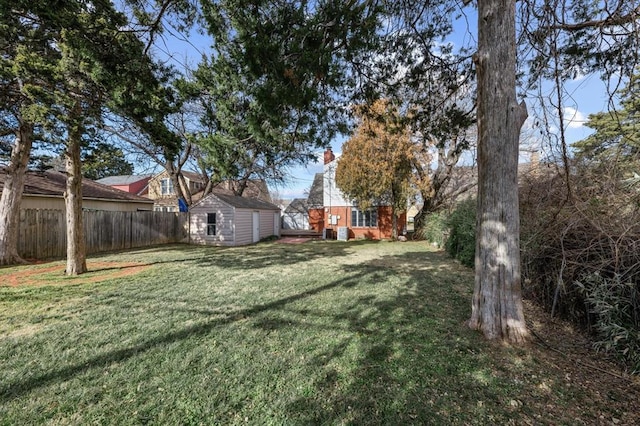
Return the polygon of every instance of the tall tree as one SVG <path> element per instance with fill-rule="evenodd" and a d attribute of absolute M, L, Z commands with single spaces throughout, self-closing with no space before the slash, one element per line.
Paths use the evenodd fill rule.
<path fill-rule="evenodd" d="M 34 18 L 34 14 L 28 9 L 23 9 L 23 2 L 17 2 L 2 2 L 0 7 L 0 136 L 3 140 L 3 151 L 8 152 L 8 165 L 3 171 L 5 180 L 0 202 L 0 265 L 24 262 L 17 253 L 18 224 L 20 207 L 26 172 L 34 139 L 38 137 L 36 132 L 43 129 L 38 126 L 47 115 L 47 104 L 41 100 L 40 90 L 50 71 L 51 65 L 58 57 L 51 45 L 51 27 Z M 47 7 L 46 2 L 36 1 L 30 3 L 32 8 Z"/>
<path fill-rule="evenodd" d="M 486 0 L 478 2 L 478 50 L 475 57 L 478 79 L 478 199 L 475 270 L 475 282 L 469 326 L 480 331 L 489 339 L 501 339 L 516 343 L 524 341 L 528 334 L 523 312 L 520 267 L 518 187 L 517 172 L 520 130 L 527 117 L 526 105 L 516 101 L 516 49 L 515 0 Z"/>
<path fill-rule="evenodd" d="M 102 142 L 96 142 L 82 148 L 81 157 L 82 171 L 83 177 L 90 179 L 95 180 L 110 176 L 121 175 L 129 175 L 133 173 L 134 167 L 132 163 L 127 160 L 121 148 Z"/>
<path fill-rule="evenodd" d="M 205 106 L 207 124 L 211 133 L 199 139 L 204 152 L 210 154 L 210 167 L 240 182 L 239 189 L 251 176 L 281 181 L 286 166 L 311 159 L 313 150 L 328 143 L 337 132 L 346 130 L 344 123 L 347 86 L 351 83 L 344 65 L 368 47 L 378 26 L 376 3 L 367 1 L 327 2 L 249 0 L 249 1 L 223 0 L 202 5 L 209 32 L 214 38 L 214 53 L 209 61 L 203 63 L 196 75 L 201 91 L 213 101 Z"/>
<path fill-rule="evenodd" d="M 346 196 L 356 201 L 359 208 L 365 210 L 377 205 L 388 205 L 392 207 L 393 226 L 392 237 L 397 238 L 397 218 L 406 208 L 416 147 L 411 138 L 408 126 L 404 124 L 396 109 L 388 101 L 378 100 L 372 105 L 358 108 L 359 124 L 354 135 L 343 145 L 343 152 L 336 169 L 336 184 Z"/>
<path fill-rule="evenodd" d="M 476 263 L 476 274 L 470 326 L 483 332 L 488 338 L 519 342 L 527 338 L 527 332 L 522 312 L 519 249 L 519 222 L 517 192 L 517 161 L 519 132 L 527 116 L 525 105 L 517 103 L 515 94 L 516 78 L 515 0 L 487 0 L 478 2 L 478 51 L 475 56 L 478 78 L 478 166 L 479 170 Z M 525 33 L 521 68 L 528 60 L 530 81 L 550 79 L 561 89 L 559 83 L 562 79 L 584 72 L 602 72 L 606 78 L 617 72 L 627 73 L 635 67 L 640 39 L 637 28 L 640 17 L 640 8 L 637 1 L 594 2 L 589 0 L 529 0 L 521 3 L 521 23 Z M 550 67 L 550 57 L 555 59 Z"/>

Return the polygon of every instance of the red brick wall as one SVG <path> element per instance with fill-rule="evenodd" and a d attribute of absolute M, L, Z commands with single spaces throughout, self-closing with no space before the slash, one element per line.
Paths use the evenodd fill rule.
<path fill-rule="evenodd" d="M 378 207 L 378 227 L 351 227 L 351 207 L 340 206 L 328 209 L 329 211 L 324 213 L 326 218 L 326 227 L 334 229 L 337 234 L 337 227 L 345 227 L 349 228 L 349 239 L 355 239 L 362 238 L 378 240 L 381 239 L 390 239 L 392 236 L 392 211 L 391 207 Z M 398 219 L 398 235 L 402 234 L 403 228 L 406 222 L 406 215 L 402 214 Z M 336 224 L 332 226 L 329 222 L 329 214 L 339 216 Z M 312 222 L 310 210 L 310 225 Z"/>
<path fill-rule="evenodd" d="M 322 232 L 324 227 L 324 209 L 323 208 L 319 209 L 309 209 L 309 224 L 311 229 L 317 232 Z"/>

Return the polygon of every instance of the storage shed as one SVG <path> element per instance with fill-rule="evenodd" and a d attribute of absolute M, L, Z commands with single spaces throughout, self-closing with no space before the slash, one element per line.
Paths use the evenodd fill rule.
<path fill-rule="evenodd" d="M 190 208 L 190 242 L 194 244 L 235 246 L 255 243 L 269 236 L 280 236 L 280 207 L 257 199 L 237 196 L 218 192 L 208 195 Z"/>

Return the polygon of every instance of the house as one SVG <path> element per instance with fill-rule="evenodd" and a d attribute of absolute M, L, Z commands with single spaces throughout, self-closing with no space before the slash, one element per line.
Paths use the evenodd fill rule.
<path fill-rule="evenodd" d="M 218 190 L 201 199 L 190 208 L 190 242 L 194 244 L 234 246 L 252 244 L 270 236 L 280 236 L 280 207 L 259 199 L 236 196 L 229 192 Z"/>
<path fill-rule="evenodd" d="M 283 209 L 282 226 L 283 229 L 300 230 L 310 230 L 309 221 L 309 214 L 307 204 L 307 199 L 295 198 Z"/>
<path fill-rule="evenodd" d="M 96 180 L 96 182 L 136 195 L 145 196 L 148 192 L 148 183 L 152 175 L 120 175 L 118 176 L 111 176 Z"/>
<path fill-rule="evenodd" d="M 148 183 L 148 191 L 147 196 L 154 201 L 154 211 L 162 211 L 175 212 L 180 211 L 180 204 L 176 195 L 173 183 L 169 176 L 168 172 L 164 171 L 152 177 Z M 203 196 L 203 192 L 207 183 L 205 177 L 198 173 L 187 171 L 182 171 L 181 173 L 185 180 L 187 188 L 183 188 L 183 193 L 188 191 L 191 195 L 193 205 Z M 243 193 L 243 197 L 254 198 L 270 203 L 271 199 L 266 182 L 263 180 L 249 180 Z M 236 190 L 237 182 L 231 181 L 224 181 L 215 186 L 212 192 L 219 191 L 229 193 Z"/>
<path fill-rule="evenodd" d="M 147 197 L 154 201 L 154 211 L 176 212 L 180 210 L 179 202 L 175 191 L 173 182 L 166 170 L 158 174 L 151 177 L 148 183 L 148 190 Z M 206 182 L 203 176 L 197 173 L 188 171 L 181 171 L 186 183 L 186 188 L 182 188 L 183 192 L 189 191 L 190 194 L 196 194 L 200 192 L 204 189 Z"/>
<path fill-rule="evenodd" d="M 328 149 L 324 154 L 324 162 L 323 173 L 316 175 L 309 194 L 307 202 L 309 210 L 309 219 L 310 227 L 317 231 L 326 230 L 325 235 L 330 238 L 340 235 L 341 238 L 358 239 L 363 238 L 379 240 L 391 238 L 393 223 L 392 210 L 391 206 L 380 205 L 364 211 L 359 209 L 352 201 L 348 200 L 337 187 L 335 181 L 335 174 L 337 166 L 337 160 L 332 150 Z M 406 221 L 404 213 L 397 220 L 399 235 L 402 231 Z M 346 230 L 346 234 L 341 234 L 340 229 Z"/>
<path fill-rule="evenodd" d="M 64 193 L 66 189 L 67 174 L 52 170 L 44 171 L 27 171 L 25 178 L 25 185 L 21 205 L 21 209 L 46 209 L 61 210 L 65 209 Z M 153 201 L 143 197 L 121 191 L 88 179 L 82 179 L 83 210 L 131 211 L 138 211 L 145 210 L 149 211 L 153 209 Z M 0 191 L 3 187 L 6 173 L 4 169 L 0 173 Z"/>

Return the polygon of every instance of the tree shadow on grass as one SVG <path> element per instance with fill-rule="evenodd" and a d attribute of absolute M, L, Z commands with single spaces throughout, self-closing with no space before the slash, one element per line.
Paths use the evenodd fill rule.
<path fill-rule="evenodd" d="M 321 259 L 347 256 L 355 246 L 380 244 L 375 241 L 351 241 L 347 242 L 329 241 L 312 241 L 307 243 L 293 245 L 273 243 L 259 243 L 251 246 L 219 248 L 208 255 L 197 260 L 197 265 L 209 266 L 213 265 L 220 268 L 241 270 L 252 269 L 260 269 L 275 266 L 289 266 Z"/>
<path fill-rule="evenodd" d="M 199 313 L 209 317 L 203 322 L 155 337 L 123 349 L 107 352 L 73 364 L 9 383 L 0 389 L 0 402 L 20 397 L 38 388 L 69 380 L 90 370 L 125 361 L 167 344 L 207 335 L 217 328 L 247 319 L 252 327 L 269 332 L 284 329 L 304 333 L 315 328 L 340 335 L 331 344 L 312 353 L 298 367 L 306 371 L 314 392 L 294 394 L 284 403 L 282 417 L 296 424 L 423 424 L 480 423 L 487 411 L 504 413 L 504 396 L 490 389 L 477 377 L 482 371 L 481 353 L 477 350 L 482 344 L 480 337 L 464 328 L 472 282 L 471 273 L 445 260 L 440 253 L 417 251 L 396 256 L 388 255 L 358 264 L 346 265 L 340 278 L 319 286 L 269 302 L 231 311 L 204 311 Z M 316 297 L 341 298 L 342 289 L 349 290 L 347 299 L 326 307 L 321 304 L 312 309 L 306 301 Z M 269 261 L 268 246 L 257 251 Z M 347 250 L 346 246 L 330 248 L 332 254 Z M 391 290 L 381 292 L 380 285 L 391 286 Z M 497 417 L 497 422 L 508 419 Z"/>
<path fill-rule="evenodd" d="M 448 261 L 444 265 L 441 253 L 414 252 L 398 256 L 386 256 L 358 265 L 346 266 L 349 273 L 356 273 L 362 280 L 377 281 L 378 276 L 392 274 L 403 279 L 392 297 L 360 296 L 334 318 L 336 323 L 347 324 L 351 337 L 315 356 L 309 363 L 310 371 L 315 371 L 315 393 L 294 399 L 287 407 L 288 416 L 296 423 L 309 424 L 420 424 L 483 423 L 482 416 L 489 410 L 503 414 L 506 421 L 510 414 L 503 405 L 504 396 L 489 389 L 478 377 L 483 368 L 479 359 L 483 356 L 477 349 L 485 344 L 478 335 L 464 328 L 473 280 L 471 272 Z M 334 367 L 339 362 L 331 362 L 346 356 L 345 349 L 354 345 L 358 347 L 357 363 L 347 375 Z"/>
<path fill-rule="evenodd" d="M 199 312 L 217 318 L 170 333 L 153 338 L 124 349 L 108 352 L 78 363 L 10 383 L 0 388 L 0 401 L 7 401 L 21 396 L 37 388 L 45 386 L 58 381 L 66 381 L 93 368 L 121 362 L 144 353 L 152 349 L 186 339 L 208 334 L 214 329 L 241 320 L 252 317 L 267 311 L 278 310 L 287 305 L 308 298 L 337 287 L 355 285 L 360 277 L 351 275 L 350 276 L 280 299 L 246 308 L 229 311 L 203 311 Z"/>

